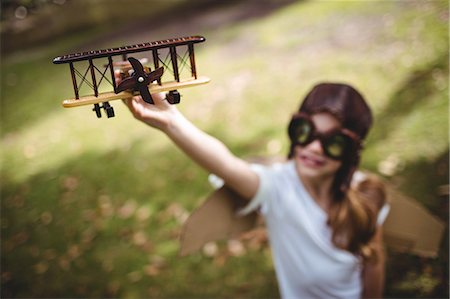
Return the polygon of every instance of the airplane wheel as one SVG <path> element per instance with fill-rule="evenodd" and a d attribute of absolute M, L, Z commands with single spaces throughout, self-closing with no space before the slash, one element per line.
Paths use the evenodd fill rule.
<path fill-rule="evenodd" d="M 94 104 L 94 108 L 91 110 L 95 112 L 97 117 L 100 118 L 101 118 L 102 114 L 101 116 L 101 110 L 100 110 L 101 108 L 99 104 Z"/>
<path fill-rule="evenodd" d="M 166 94 L 166 98 L 170 104 L 176 104 L 180 103 L 180 99 L 181 97 L 180 93 L 176 90 L 173 90 Z"/>
<path fill-rule="evenodd" d="M 109 108 L 105 108 L 107 115 L 108 118 L 114 117 L 115 115 L 113 107 L 107 107 Z"/>

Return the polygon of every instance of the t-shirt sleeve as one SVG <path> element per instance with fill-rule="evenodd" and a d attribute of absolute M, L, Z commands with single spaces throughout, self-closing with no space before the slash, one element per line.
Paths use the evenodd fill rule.
<path fill-rule="evenodd" d="M 245 207 L 238 211 L 238 215 L 246 215 L 250 213 L 259 209 L 262 214 L 266 214 L 268 210 L 268 206 L 271 198 L 273 180 L 271 179 L 271 175 L 270 168 L 262 165 L 256 164 L 252 164 L 251 169 L 258 175 L 259 179 L 259 184 L 257 192 L 255 195 Z"/>

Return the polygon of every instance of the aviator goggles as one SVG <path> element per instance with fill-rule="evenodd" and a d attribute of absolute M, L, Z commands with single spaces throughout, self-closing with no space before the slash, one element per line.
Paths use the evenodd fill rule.
<path fill-rule="evenodd" d="M 298 113 L 293 116 L 288 128 L 288 132 L 291 142 L 295 145 L 305 146 L 318 139 L 326 156 L 335 160 L 343 160 L 350 155 L 355 155 L 362 146 L 360 138 L 356 134 L 349 130 L 344 128 L 340 128 L 327 132 L 319 132 L 317 131 L 313 122 L 309 115 L 304 113 Z"/>

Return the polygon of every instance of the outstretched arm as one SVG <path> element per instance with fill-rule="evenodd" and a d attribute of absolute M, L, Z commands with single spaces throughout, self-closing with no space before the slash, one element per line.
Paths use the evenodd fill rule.
<path fill-rule="evenodd" d="M 124 101 L 134 116 L 136 118 L 151 126 L 161 130 L 182 150 L 191 158 L 202 167 L 208 171 L 222 178 L 229 187 L 245 198 L 250 199 L 255 195 L 259 184 L 259 178 L 250 168 L 248 163 L 232 154 L 229 150 L 222 142 L 200 130 L 189 121 L 173 106 L 168 103 L 164 98 L 164 94 L 152 94 L 154 105 L 146 104 L 139 96 Z"/>

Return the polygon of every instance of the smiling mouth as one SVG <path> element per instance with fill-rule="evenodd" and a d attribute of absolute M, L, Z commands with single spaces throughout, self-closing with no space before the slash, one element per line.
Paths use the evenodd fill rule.
<path fill-rule="evenodd" d="M 302 154 L 298 156 L 303 165 L 310 167 L 316 168 L 321 167 L 326 164 L 325 163 L 326 161 L 322 158 L 311 155 L 308 155 Z"/>

